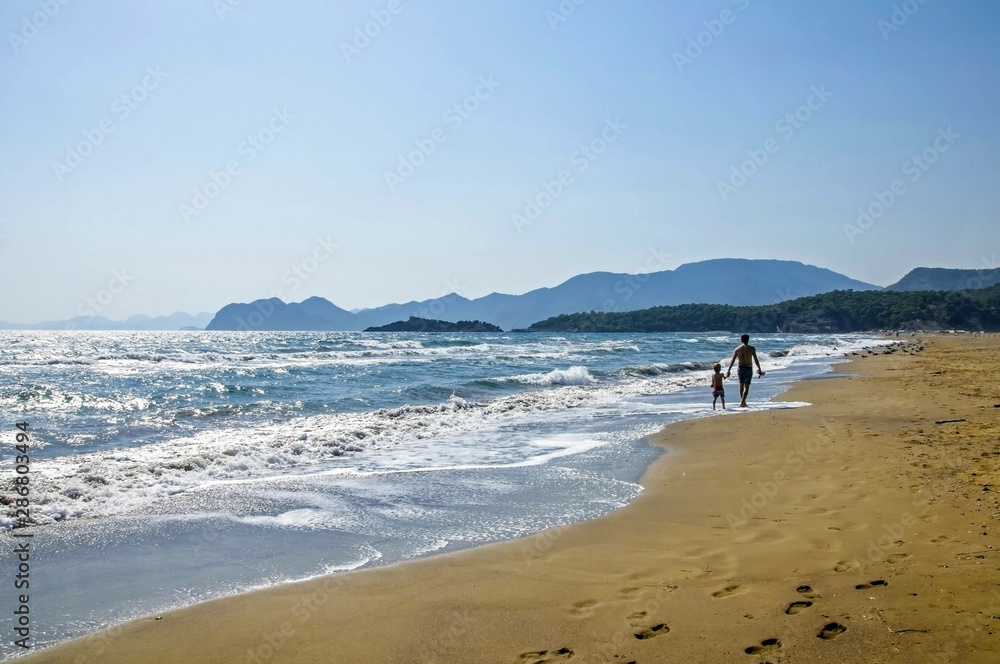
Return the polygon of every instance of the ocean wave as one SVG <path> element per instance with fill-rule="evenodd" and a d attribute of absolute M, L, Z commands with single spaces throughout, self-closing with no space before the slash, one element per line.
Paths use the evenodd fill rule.
<path fill-rule="evenodd" d="M 628 376 L 647 377 L 686 372 L 709 370 L 713 367 L 713 362 L 697 361 L 691 361 L 689 362 L 663 364 L 650 364 L 624 367 L 614 372 L 617 376 Z"/>
<path fill-rule="evenodd" d="M 433 337 L 433 338 L 422 341 L 422 345 L 427 348 L 464 348 L 468 349 L 472 348 L 485 349 L 488 345 L 479 340 L 443 337 Z"/>
<path fill-rule="evenodd" d="M 421 383 L 416 385 L 399 386 L 395 391 L 407 398 L 422 401 L 437 401 L 448 398 L 456 394 L 455 388 L 448 386 L 428 384 Z"/>
<path fill-rule="evenodd" d="M 545 373 L 524 374 L 500 379 L 521 383 L 527 385 L 545 386 L 568 385 L 589 385 L 597 382 L 585 366 L 573 366 L 567 369 L 558 369 Z"/>
<path fill-rule="evenodd" d="M 70 391 L 49 385 L 32 385 L 14 392 L 0 393 L 0 408 L 15 410 L 31 409 L 48 413 L 77 413 L 83 411 L 103 411 L 119 413 L 144 411 L 150 408 L 152 402 L 151 398 L 128 395 L 116 398 L 104 397 L 84 391 Z"/>
<path fill-rule="evenodd" d="M 566 359 L 570 354 L 564 343 L 549 339 L 539 342 L 529 338 L 526 343 L 485 342 L 480 339 L 447 338 L 419 340 L 379 340 L 356 338 L 337 343 L 319 340 L 311 347 L 296 346 L 254 349 L 250 352 L 224 345 L 192 351 L 180 349 L 118 350 L 95 352 L 94 344 L 73 348 L 39 346 L 29 349 L 19 349 L 17 354 L 0 359 L 0 367 L 86 365 L 105 373 L 138 375 L 144 372 L 196 371 L 207 368 L 229 368 L 245 366 L 278 370 L 343 365 L 395 364 L 454 358 L 494 356 L 516 360 L 531 360 Z M 577 345 L 575 355 L 638 352 L 637 345 L 618 342 L 589 342 Z"/>
<path fill-rule="evenodd" d="M 419 349 L 424 347 L 420 340 L 412 339 L 391 339 L 387 340 L 381 337 L 377 338 L 368 337 L 366 338 L 352 339 L 348 343 L 353 344 L 370 349 Z"/>
<path fill-rule="evenodd" d="M 608 343 L 598 344 L 588 347 L 585 343 L 581 349 L 590 352 L 600 354 L 610 354 L 635 353 L 640 351 L 639 345 L 631 344 L 623 344 L 620 342 L 606 342 Z"/>
<path fill-rule="evenodd" d="M 256 481 L 266 476 L 313 471 L 338 458 L 350 456 L 373 447 L 387 447 L 412 441 L 431 440 L 480 430 L 487 424 L 518 419 L 527 414 L 578 407 L 593 399 L 581 387 L 569 386 L 553 392 L 528 392 L 479 403 L 454 397 L 443 403 L 401 406 L 368 412 L 300 417 L 276 424 L 272 423 L 243 428 L 212 429 L 184 437 L 125 449 L 105 450 L 49 459 L 33 474 L 33 524 L 45 524 L 75 518 L 97 517 L 129 512 L 178 494 L 196 490 L 216 481 Z M 13 473 L 4 473 L 3 490 L 10 492 Z M 1 472 L 10 464 L 0 464 Z M 1 527 L 11 527 L 8 519 Z"/>

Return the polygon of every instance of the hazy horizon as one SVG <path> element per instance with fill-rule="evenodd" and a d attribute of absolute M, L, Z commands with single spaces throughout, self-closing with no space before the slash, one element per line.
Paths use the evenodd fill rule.
<path fill-rule="evenodd" d="M 162 313 L 133 312 L 120 318 L 111 318 L 111 322 L 122 322 L 133 316 L 145 316 L 151 318 L 167 317 L 177 314 L 187 314 L 195 317 L 204 314 L 216 315 L 222 307 L 231 304 L 249 303 L 255 300 L 267 299 L 272 296 L 262 296 L 241 302 L 233 301 L 225 302 L 210 310 L 189 311 L 179 310 Z M 406 304 L 414 299 L 390 301 L 350 308 L 342 306 L 335 300 L 321 293 L 309 293 L 283 300 L 287 303 L 298 303 L 313 297 L 322 297 L 340 308 L 353 312 L 359 312 L 379 308 L 384 306 Z M 532 290 L 556 287 L 577 276 L 588 274 L 610 273 L 610 270 L 593 270 L 572 275 L 555 283 L 538 285 L 525 291 L 514 293 L 506 293 L 499 291 L 491 291 L 483 295 L 500 294 L 520 296 Z M 0 321 L 18 325 L 68 320 L 79 315 L 75 314 L 64 318 L 32 321 Z M 697 262 L 706 262 L 716 260 L 785 260 L 796 262 L 791 259 L 742 259 L 730 256 L 713 257 Z M 645 270 L 631 274 L 639 274 L 673 270 L 677 268 L 669 268 L 665 270 Z M 415 301 L 422 301 L 449 296 L 455 294 L 451 292 L 432 297 Z M 867 282 L 871 285 L 884 288 L 900 280 L 897 279 L 887 284 L 874 284 Z M 828 269 L 821 265 L 812 265 L 821 269 Z M 87 314 L 83 317 L 92 318 L 99 317 Z M 482 296 L 475 296 L 467 299 L 474 300 Z M 942 267 L 940 266 L 916 266 L 920 267 Z M 851 274 L 844 275 L 853 279 Z M 687 263 L 682 263 L 679 267 Z"/>
<path fill-rule="evenodd" d="M 150 318 L 168 317 L 175 314 L 188 314 L 194 317 L 207 313 L 214 315 L 224 306 L 238 302 L 228 301 L 210 310 L 191 311 L 179 310 L 162 313 L 150 313 L 139 311 L 126 315 L 121 318 L 111 318 L 112 322 L 120 322 L 134 316 L 146 316 Z M 313 297 L 319 297 L 329 300 L 335 305 L 352 312 L 358 312 L 395 304 L 404 304 L 413 300 L 402 300 L 385 302 L 364 306 L 349 308 L 341 306 L 334 300 L 320 293 L 311 293 L 300 297 L 282 300 L 287 303 L 300 302 Z M 569 276 L 556 283 L 540 285 L 522 292 L 514 293 L 503 293 L 499 291 L 491 291 L 483 295 L 495 294 L 520 295 L 538 289 L 556 287 L 577 276 L 584 274 L 606 273 L 610 270 L 593 270 Z M 64 318 L 30 321 L 0 321 L 15 324 L 27 324 L 67 320 L 79 316 L 79 313 Z M 743 260 L 730 256 L 705 259 L 705 261 L 720 260 Z M 243 302 L 248 303 L 254 300 L 267 299 L 271 296 L 262 296 Z M 643 271 L 632 274 L 637 274 L 663 271 L 661 270 Z M 750 259 L 754 260 L 792 260 L 790 259 Z M 455 294 L 450 292 L 435 297 L 449 296 Z M 887 286 L 890 284 L 870 284 L 881 287 Z M 85 317 L 92 318 L 100 317 L 86 314 Z M 474 300 L 481 296 L 467 298 Z M 421 301 L 435 298 L 423 298 Z M 672 270 L 677 268 L 669 268 L 665 271 Z M 817 265 L 818 269 L 825 266 Z M 852 278 L 851 275 L 843 275 Z"/>
<path fill-rule="evenodd" d="M 990 3 L 852 0 L 833 6 L 777 6 L 752 0 L 719 0 L 696 5 L 645 0 L 622 6 L 585 0 L 519 0 L 499 6 L 389 0 L 290 6 L 249 0 L 109 1 L 99 7 L 81 0 L 15 0 L 0 8 L 3 31 L 0 143 L 0 277 L 5 285 L 0 320 L 17 324 L 69 319 L 101 295 L 100 315 L 110 319 L 217 311 L 226 304 L 276 296 L 289 303 L 319 295 L 350 311 L 457 293 L 472 300 L 493 292 L 519 294 L 590 272 L 650 273 L 718 257 L 794 260 L 883 287 L 916 267 L 997 268 L 998 100 L 1000 8 Z"/>

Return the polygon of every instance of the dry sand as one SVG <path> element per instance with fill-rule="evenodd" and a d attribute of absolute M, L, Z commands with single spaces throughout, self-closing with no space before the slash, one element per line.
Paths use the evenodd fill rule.
<path fill-rule="evenodd" d="M 1000 542 L 997 538 L 1000 482 L 1000 389 L 993 366 L 1000 337 L 939 336 L 927 338 L 924 352 L 859 357 L 839 370 L 864 374 L 800 383 L 783 398 L 815 404 L 805 408 L 749 412 L 680 423 L 658 434 L 652 441 L 669 449 L 641 479 L 647 490 L 627 508 L 599 519 L 479 549 L 226 598 L 134 623 L 34 654 L 24 662 L 180 663 L 215 662 L 345 663 L 378 662 L 568 662 L 748 662 L 1000 662 Z"/>

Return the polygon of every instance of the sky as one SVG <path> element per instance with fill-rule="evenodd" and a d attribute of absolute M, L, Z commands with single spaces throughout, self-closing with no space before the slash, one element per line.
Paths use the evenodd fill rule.
<path fill-rule="evenodd" d="M 1000 6 L 986 0 L 842 0 L 837 2 L 533 0 L 482 2 L 431 0 L 278 1 L 256 0 L 7 0 L 0 13 L 0 321 L 26 323 L 97 314 L 117 320 L 135 314 L 216 311 L 226 304 L 276 296 L 290 303 L 319 295 L 348 310 L 456 293 L 472 299 L 492 292 L 521 293 L 591 271 L 647 273 L 713 257 L 778 258 L 816 265 L 884 286 L 918 266 L 982 269 L 998 266 L 1000 139 Z"/>

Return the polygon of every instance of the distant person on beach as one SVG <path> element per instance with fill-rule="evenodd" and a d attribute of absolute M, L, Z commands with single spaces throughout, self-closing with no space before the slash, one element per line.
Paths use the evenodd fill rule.
<path fill-rule="evenodd" d="M 736 348 L 725 376 L 729 377 L 734 363 L 738 362 L 738 373 L 740 396 L 740 407 L 747 407 L 746 400 L 753 375 L 753 364 L 756 364 L 758 377 L 765 375 L 760 366 L 755 347 L 749 344 L 749 335 L 744 333 L 741 337 L 742 344 Z"/>
<path fill-rule="evenodd" d="M 712 393 L 713 400 L 712 403 L 712 407 L 713 411 L 716 410 L 716 403 L 717 399 L 721 398 L 722 409 L 726 409 L 723 383 L 724 377 L 721 371 L 721 364 L 717 363 L 714 366 L 714 372 L 711 379 Z"/>

